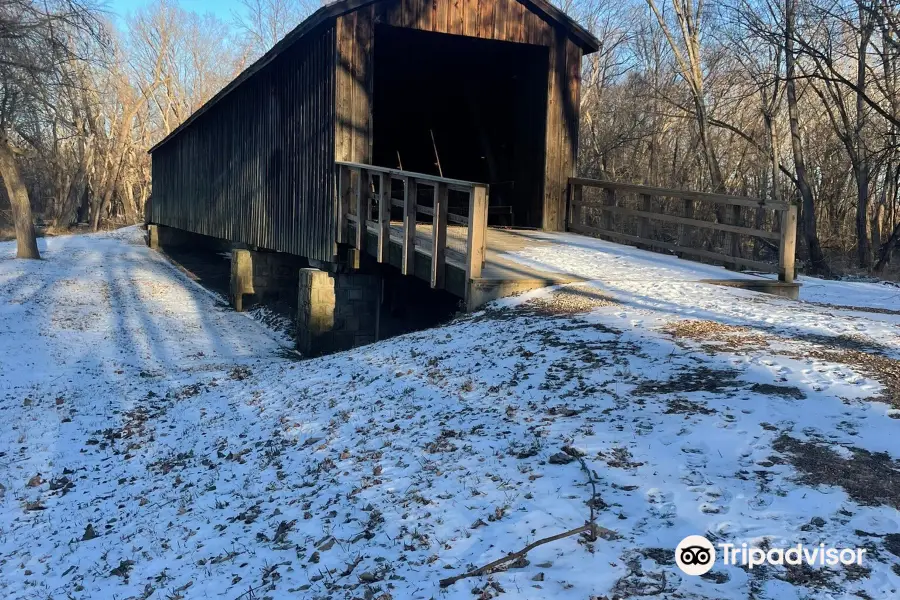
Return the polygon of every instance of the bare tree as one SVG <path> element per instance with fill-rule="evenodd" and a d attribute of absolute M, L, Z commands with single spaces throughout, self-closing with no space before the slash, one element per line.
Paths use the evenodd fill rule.
<path fill-rule="evenodd" d="M 264 53 L 298 25 L 321 4 L 315 0 L 239 0 L 244 11 L 233 13 L 234 22 L 245 41 L 250 56 L 258 56 Z"/>

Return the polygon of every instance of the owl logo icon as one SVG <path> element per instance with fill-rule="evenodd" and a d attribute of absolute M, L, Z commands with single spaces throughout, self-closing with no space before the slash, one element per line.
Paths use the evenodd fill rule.
<path fill-rule="evenodd" d="M 692 535 L 683 539 L 678 545 L 675 550 L 675 560 L 677 565 L 681 571 L 688 575 L 695 576 L 703 575 L 711 570 L 715 563 L 715 548 L 705 537 L 697 535 Z"/>

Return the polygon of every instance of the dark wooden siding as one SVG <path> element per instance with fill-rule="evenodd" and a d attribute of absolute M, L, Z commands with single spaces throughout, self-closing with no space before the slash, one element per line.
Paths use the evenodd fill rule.
<path fill-rule="evenodd" d="M 427 31 L 546 46 L 549 50 L 543 197 L 543 229 L 563 230 L 568 177 L 575 175 L 579 112 L 582 47 L 570 38 L 564 28 L 530 9 L 528 5 L 518 0 L 385 0 L 337 17 L 336 90 L 336 159 L 372 163 L 373 42 L 376 23 Z"/>
<path fill-rule="evenodd" d="M 152 153 L 153 193 L 150 215 L 151 222 L 324 261 L 333 261 L 335 250 L 334 162 L 335 132 L 335 28 L 333 20 L 317 31 L 312 31 Z"/>

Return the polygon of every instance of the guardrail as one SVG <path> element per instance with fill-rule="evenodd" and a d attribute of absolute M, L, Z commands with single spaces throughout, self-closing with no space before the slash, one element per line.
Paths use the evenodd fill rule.
<path fill-rule="evenodd" d="M 583 178 L 569 178 L 567 229 L 574 232 L 605 237 L 614 241 L 661 249 L 722 262 L 730 268 L 745 267 L 756 270 L 778 273 L 780 282 L 792 283 L 795 276 L 795 260 L 797 209 L 793 204 L 727 195 L 677 190 Z M 744 257 L 741 251 L 741 236 L 758 237 L 777 250 L 778 265 Z M 730 235 L 729 253 L 698 247 L 693 232 L 697 229 L 706 229 Z M 774 210 L 778 231 L 742 225 L 742 210 L 757 208 L 756 223 L 765 222 L 764 212 Z M 695 202 L 718 205 L 715 222 L 696 218 Z M 585 200 L 585 188 L 599 188 L 602 192 L 600 201 Z M 680 214 L 672 214 L 672 210 L 665 212 L 672 200 L 681 202 Z M 622 222 L 630 218 L 631 232 L 626 232 Z M 671 224 L 667 231 L 654 223 Z M 626 206 L 631 199 L 633 207 Z"/>
<path fill-rule="evenodd" d="M 417 238 L 429 238 L 427 247 L 419 246 L 420 252 L 431 257 L 430 282 L 432 288 L 443 288 L 448 246 L 448 228 L 451 224 L 466 227 L 464 247 L 454 246 L 450 250 L 461 255 L 465 268 L 467 281 L 480 277 L 484 262 L 487 224 L 488 185 L 412 172 L 344 161 L 336 161 L 338 182 L 338 242 L 351 245 L 364 252 L 367 233 L 374 233 L 377 238 L 375 257 L 379 263 L 388 262 L 392 229 L 400 231 L 399 242 L 402 247 L 401 272 L 405 275 L 413 275 Z M 468 197 L 465 201 L 466 214 L 450 211 L 450 195 L 452 191 Z M 420 192 L 423 188 L 432 188 L 431 206 L 419 202 Z M 392 192 L 394 180 L 402 182 L 402 198 L 394 198 Z M 350 224 L 354 225 L 355 232 L 351 240 Z M 454 231 L 453 238 L 458 240 L 460 232 Z"/>

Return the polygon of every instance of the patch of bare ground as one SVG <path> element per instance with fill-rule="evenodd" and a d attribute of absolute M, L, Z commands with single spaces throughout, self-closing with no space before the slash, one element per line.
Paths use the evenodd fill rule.
<path fill-rule="evenodd" d="M 785 455 L 800 474 L 797 480 L 806 485 L 828 485 L 840 487 L 856 502 L 865 506 L 877 506 L 886 505 L 900 510 L 900 463 L 894 460 L 886 453 L 873 453 L 863 449 L 853 447 L 847 448 L 852 454 L 852 458 L 843 458 L 826 445 L 821 443 L 802 441 L 783 433 L 773 443 L 773 450 Z"/>
<path fill-rule="evenodd" d="M 801 400 L 806 398 L 806 394 L 801 389 L 794 386 L 786 386 L 771 384 L 765 384 L 757 383 L 750 386 L 750 391 L 767 396 L 779 396 L 783 398 Z"/>
<path fill-rule="evenodd" d="M 849 311 L 873 313 L 877 314 L 900 315 L 900 310 L 872 307 L 865 307 L 818 302 L 805 302 L 806 304 L 838 310 Z"/>
<path fill-rule="evenodd" d="M 886 355 L 886 348 L 872 339 L 859 335 L 845 335 L 829 336 L 817 334 L 791 333 L 775 335 L 744 327 L 702 320 L 685 320 L 668 325 L 662 330 L 673 337 L 700 342 L 704 350 L 711 353 L 747 351 L 769 349 L 772 353 L 802 360 L 812 358 L 848 366 L 862 374 L 879 382 L 884 388 L 882 394 L 872 400 L 885 402 L 900 409 L 900 361 Z M 806 395 L 799 389 L 794 387 L 756 384 L 751 391 L 768 395 L 776 395 L 788 398 L 802 399 Z M 786 342 L 801 342 L 803 349 L 773 350 L 769 348 L 770 343 L 779 340 Z"/>
<path fill-rule="evenodd" d="M 835 336 L 807 333 L 792 333 L 790 337 L 793 340 L 807 342 L 818 346 L 822 346 L 826 348 L 853 351 L 882 353 L 890 349 L 869 338 L 858 334 L 843 334 Z"/>
<path fill-rule="evenodd" d="M 707 392 L 714 393 L 721 393 L 742 386 L 737 379 L 738 371 L 731 369 L 714 369 L 706 367 L 698 367 L 690 369 L 685 369 L 679 372 L 667 381 L 657 381 L 653 380 L 641 382 L 633 391 L 633 395 L 658 395 L 676 393 Z"/>
<path fill-rule="evenodd" d="M 880 354 L 858 350 L 853 350 L 833 348 L 811 348 L 802 352 L 788 352 L 782 353 L 798 359 L 804 359 L 813 358 L 829 362 L 847 365 L 862 374 L 875 380 L 881 384 L 884 389 L 880 395 L 871 399 L 884 402 L 895 408 L 900 408 L 900 361 Z"/>
<path fill-rule="evenodd" d="M 528 301 L 522 305 L 521 310 L 540 316 L 550 316 L 573 315 L 587 313 L 597 308 L 611 306 L 618 304 L 615 300 L 603 294 L 595 288 L 582 285 L 580 286 L 569 286 L 559 289 L 548 294 Z"/>
<path fill-rule="evenodd" d="M 714 414 L 716 411 L 707 407 L 700 403 L 694 402 L 682 397 L 678 397 L 668 402 L 668 406 L 663 414 L 686 414 L 684 415 L 700 414 L 707 415 Z"/>
<path fill-rule="evenodd" d="M 680 338 L 700 342 L 704 349 L 709 352 L 727 351 L 732 352 L 755 350 L 768 348 L 770 337 L 748 327 L 731 325 L 705 320 L 685 320 L 671 323 L 661 330 L 676 339 Z"/>

